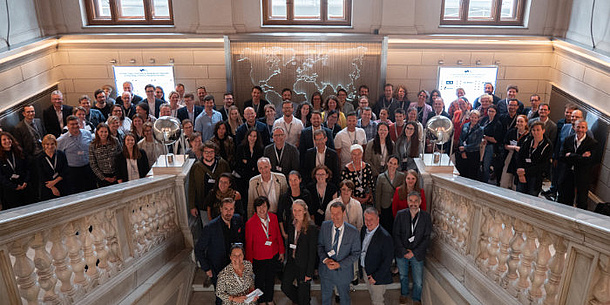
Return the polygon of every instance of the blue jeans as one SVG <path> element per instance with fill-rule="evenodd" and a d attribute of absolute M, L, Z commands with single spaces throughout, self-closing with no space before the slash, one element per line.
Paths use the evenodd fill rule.
<path fill-rule="evenodd" d="M 492 163 L 494 156 L 494 145 L 492 144 L 487 144 L 485 147 L 483 159 L 483 166 L 481 178 L 481 182 L 488 183 L 490 176 L 490 167 Z M 498 172 L 494 167 L 494 171 L 497 173 Z"/>
<path fill-rule="evenodd" d="M 411 294 L 411 298 L 415 301 L 421 301 L 421 297 L 423 280 L 423 273 L 424 261 L 418 261 L 414 256 L 410 259 L 396 257 L 396 261 L 400 276 L 401 290 L 401 296 L 409 296 L 409 277 L 408 279 L 409 266 L 410 264 L 412 275 L 413 281 L 413 285 Z"/>

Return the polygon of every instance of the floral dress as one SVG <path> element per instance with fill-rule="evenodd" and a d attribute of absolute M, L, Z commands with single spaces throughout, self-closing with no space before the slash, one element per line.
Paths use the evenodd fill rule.
<path fill-rule="evenodd" d="M 341 175 L 341 181 L 346 180 L 350 180 L 354 183 L 355 187 L 353 194 L 353 197 L 361 198 L 367 196 L 365 195 L 373 191 L 374 185 L 373 176 L 371 166 L 367 163 L 361 162 L 361 170 L 350 171 L 349 166 L 354 163 L 350 161 L 343 169 Z"/>

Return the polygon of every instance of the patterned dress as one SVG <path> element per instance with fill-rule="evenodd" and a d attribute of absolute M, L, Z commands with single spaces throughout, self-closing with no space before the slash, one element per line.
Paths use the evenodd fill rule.
<path fill-rule="evenodd" d="M 343 169 L 341 175 L 341 181 L 346 180 L 350 180 L 354 183 L 355 187 L 353 197 L 357 197 L 360 198 L 365 197 L 368 193 L 372 192 L 374 188 L 374 184 L 372 171 L 371 166 L 367 163 L 361 162 L 361 170 L 351 171 L 348 167 L 354 162 L 349 162 Z"/>
<path fill-rule="evenodd" d="M 230 263 L 219 273 L 216 290 L 216 296 L 222 300 L 223 304 L 231 305 L 236 304 L 251 304 L 249 303 L 240 303 L 229 301 L 229 297 L 242 296 L 247 295 L 250 289 L 254 287 L 254 276 L 252 264 L 249 261 L 243 260 L 244 270 L 242 276 L 240 277 L 236 274 L 231 263 Z M 257 302 L 252 302 L 253 304 Z"/>

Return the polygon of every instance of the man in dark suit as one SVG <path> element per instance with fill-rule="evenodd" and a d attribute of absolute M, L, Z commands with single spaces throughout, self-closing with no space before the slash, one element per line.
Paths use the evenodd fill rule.
<path fill-rule="evenodd" d="M 520 101 L 516 99 L 516 96 L 518 92 L 518 87 L 515 85 L 508 85 L 507 88 L 507 96 L 506 98 L 499 101 L 497 105 L 497 115 L 504 115 L 508 113 L 508 109 L 509 103 L 512 100 L 517 100 L 518 105 L 517 114 L 522 114 L 524 110 L 524 104 Z"/>
<path fill-rule="evenodd" d="M 340 304 L 345 305 L 351 304 L 350 293 L 350 283 L 354 276 L 353 264 L 359 259 L 361 246 L 358 229 L 344 221 L 345 207 L 342 202 L 338 201 L 331 204 L 330 208 L 331 220 L 323 222 L 321 228 L 318 240 L 318 255 L 320 259 L 319 270 L 322 294 L 322 304 L 331 304 L 333 289 L 336 286 L 340 299 Z"/>
<path fill-rule="evenodd" d="M 274 142 L 265 147 L 263 155 L 271 160 L 272 171 L 282 173 L 287 178 L 292 170 L 299 170 L 299 153 L 297 148 L 293 145 L 287 142 L 286 141 L 286 132 L 283 127 L 278 126 L 273 129 L 273 136 Z"/>
<path fill-rule="evenodd" d="M 146 98 L 141 102 L 144 102 L 148 104 L 150 110 L 150 114 L 152 114 L 157 118 L 159 117 L 160 107 L 163 102 L 163 101 L 155 97 L 155 86 L 151 84 L 149 84 L 145 86 Z"/>
<path fill-rule="evenodd" d="M 235 210 L 235 201 L 231 198 L 224 198 L 221 204 L 221 215 L 212 220 L 204 229 L 195 247 L 195 251 L 196 257 L 200 264 L 202 270 L 206 271 L 206 275 L 212 279 L 212 283 L 216 286 L 218 274 L 230 263 L 230 249 L 232 244 L 239 243 L 244 243 L 245 237 L 245 231 L 243 219 L 238 214 L 234 214 Z M 220 299 L 216 297 L 216 304 L 222 304 Z"/>
<path fill-rule="evenodd" d="M 56 138 L 60 136 L 64 127 L 66 124 L 66 120 L 68 116 L 72 115 L 73 108 L 71 106 L 63 105 L 64 101 L 62 91 L 56 90 L 51 93 L 51 100 L 52 106 L 51 106 L 43 111 L 43 121 L 45 128 L 48 133 L 53 134 Z"/>
<path fill-rule="evenodd" d="M 246 107 L 251 107 L 255 110 L 256 118 L 261 118 L 265 117 L 265 111 L 264 106 L 270 103 L 262 98 L 263 91 L 261 87 L 259 86 L 255 86 L 252 88 L 251 95 L 252 99 L 249 100 L 244 102 L 244 111 Z"/>
<path fill-rule="evenodd" d="M 13 134 L 22 147 L 24 155 L 27 157 L 34 157 L 41 153 L 43 149 L 42 146 L 42 138 L 46 135 L 46 131 L 39 118 L 35 118 L 35 111 L 34 106 L 28 105 L 23 108 L 23 113 L 24 119 L 17 124 L 13 130 Z"/>
<path fill-rule="evenodd" d="M 488 82 L 487 82 L 485 83 L 484 84 L 484 94 L 482 95 L 488 95 L 492 96 L 492 101 L 493 105 L 497 105 L 498 103 L 501 99 L 497 96 L 493 94 L 494 92 L 494 87 L 492 83 Z M 476 109 L 481 105 L 480 100 L 481 95 L 475 99 L 473 103 L 473 109 Z"/>
<path fill-rule="evenodd" d="M 423 271 L 426 252 L 430 243 L 430 237 L 432 229 L 432 223 L 430 214 L 426 211 L 420 210 L 421 200 L 421 196 L 419 191 L 413 191 L 407 195 L 408 203 L 408 208 L 401 210 L 397 213 L 393 227 L 394 251 L 400 275 L 401 290 L 400 303 L 404 304 L 408 303 L 409 291 L 409 265 L 411 266 L 411 270 L 413 281 L 413 286 L 410 294 L 414 304 L 421 304 L 421 296 L 423 280 Z"/>
<path fill-rule="evenodd" d="M 317 110 L 313 110 L 311 116 L 310 120 L 312 124 L 311 126 L 303 129 L 300 136 L 299 145 L 299 151 L 301 156 L 304 156 L 308 149 L 315 147 L 314 138 L 314 131 L 319 130 L 325 131 L 327 140 L 326 145 L 328 147 L 334 149 L 334 142 L 332 132 L 331 130 L 327 128 L 322 126 L 322 119 L 321 112 Z"/>
<path fill-rule="evenodd" d="M 376 305 L 384 305 L 384 294 L 386 289 L 386 285 L 392 283 L 392 275 L 390 271 L 394 252 L 392 237 L 384 228 L 379 225 L 379 217 L 377 209 L 373 207 L 368 207 L 364 212 L 364 219 L 365 227 L 362 227 L 360 236 L 362 244 L 362 248 L 360 256 L 360 267 L 371 297 L 371 304 Z"/>
<path fill-rule="evenodd" d="M 560 161 L 565 163 L 565 174 L 560 178 L 559 185 L 558 201 L 568 205 L 573 205 L 575 193 L 573 193 L 576 188 L 576 203 L 578 208 L 587 209 L 588 207 L 587 201 L 590 184 L 590 175 L 591 169 L 596 162 L 596 155 L 598 152 L 598 142 L 587 134 L 588 128 L 587 122 L 583 120 L 577 120 L 575 123 L 575 134 L 568 136 L 565 140 L 559 155 Z"/>
<path fill-rule="evenodd" d="M 204 109 L 202 106 L 195 105 L 194 95 L 190 93 L 184 94 L 184 99 L 186 106 L 178 109 L 177 112 L 177 117 L 181 122 L 185 119 L 190 119 L 193 123 L 195 120 Z"/>
<path fill-rule="evenodd" d="M 134 106 L 143 101 L 143 98 L 133 93 L 133 84 L 129 81 L 127 81 L 123 83 L 123 92 L 129 92 L 130 96 L 130 101 L 132 102 Z M 123 99 L 122 95 L 118 96 L 116 100 L 116 104 L 121 104 L 124 102 Z"/>
<path fill-rule="evenodd" d="M 338 156 L 335 150 L 330 148 L 326 145 L 327 141 L 327 133 L 322 130 L 316 130 L 314 133 L 314 137 L 315 147 L 308 149 L 304 158 L 301 158 L 302 162 L 301 166 L 302 172 L 303 182 L 306 186 L 313 179 L 311 175 L 314 168 L 319 165 L 326 165 L 332 172 L 332 183 L 338 186 L 340 177 L 339 163 Z"/>

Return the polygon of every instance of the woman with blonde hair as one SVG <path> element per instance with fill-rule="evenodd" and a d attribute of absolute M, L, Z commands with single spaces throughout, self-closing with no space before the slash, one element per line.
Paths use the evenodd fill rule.
<path fill-rule="evenodd" d="M 229 132 L 232 137 L 234 137 L 236 132 L 237 128 L 243 124 L 243 121 L 238 109 L 237 106 L 233 105 L 229 107 L 229 115 L 226 122 L 229 127 Z"/>
<path fill-rule="evenodd" d="M 314 224 L 308 211 L 308 207 L 305 201 L 301 199 L 296 199 L 292 205 L 292 223 L 288 225 L 287 232 L 288 236 L 286 241 L 288 245 L 285 256 L 286 260 L 281 287 L 281 289 L 292 302 L 301 305 L 310 304 L 310 289 L 317 258 L 317 247 L 318 231 L 316 225 Z"/>
<path fill-rule="evenodd" d="M 54 135 L 48 134 L 42 139 L 43 153 L 38 156 L 37 161 L 37 166 L 39 170 L 39 184 L 41 200 L 46 200 L 56 198 L 66 194 L 63 185 L 63 178 L 65 175 L 68 166 L 66 156 L 63 151 L 57 150 L 57 141 Z"/>

